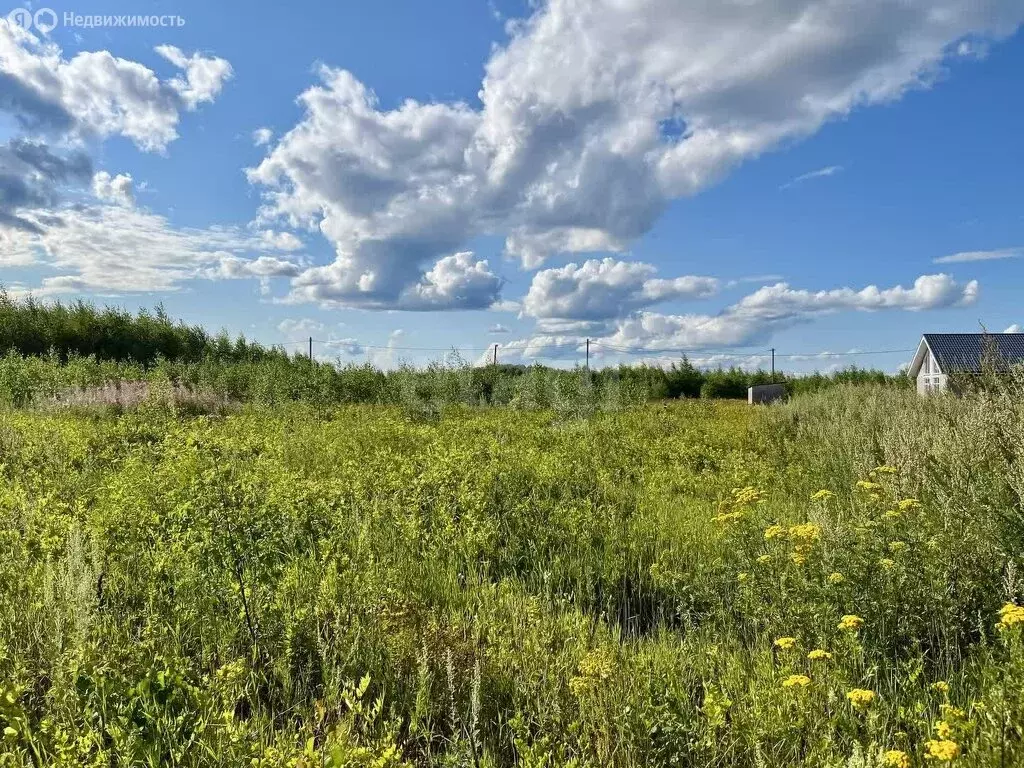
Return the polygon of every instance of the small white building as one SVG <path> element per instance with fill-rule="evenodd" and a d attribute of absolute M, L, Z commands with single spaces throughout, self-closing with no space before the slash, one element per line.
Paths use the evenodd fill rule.
<path fill-rule="evenodd" d="M 924 334 L 907 374 L 916 379 L 918 394 L 926 394 L 945 391 L 948 387 L 950 375 L 956 373 L 979 374 L 986 355 L 990 355 L 1001 365 L 1011 365 L 1024 363 L 1024 334 L 1010 333 L 993 334 L 973 333 L 956 333 L 952 334 Z"/>

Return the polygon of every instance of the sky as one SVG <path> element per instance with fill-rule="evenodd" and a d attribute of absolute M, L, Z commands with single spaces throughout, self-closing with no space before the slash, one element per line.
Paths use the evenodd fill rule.
<path fill-rule="evenodd" d="M 373 3 L 157 2 L 60 4 L 14 4 L 0 26 L 0 281 L 11 296 L 164 309 L 184 321 L 300 351 L 312 336 L 319 357 L 387 366 L 459 357 L 470 362 L 501 361 L 573 366 L 584 362 L 588 338 L 592 366 L 644 362 L 667 365 L 685 355 L 702 366 L 767 366 L 772 348 L 782 369 L 828 371 L 854 364 L 894 371 L 909 362 L 922 332 L 1019 331 L 1024 324 L 1024 146 L 1019 138 L 1024 111 L 1024 5 L 1018 0 L 728 0 L 712 3 L 652 0 L 377 0 Z"/>

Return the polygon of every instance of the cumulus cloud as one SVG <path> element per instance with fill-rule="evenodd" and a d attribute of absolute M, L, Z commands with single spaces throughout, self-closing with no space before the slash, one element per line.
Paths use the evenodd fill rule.
<path fill-rule="evenodd" d="M 222 279 L 250 277 L 263 280 L 299 274 L 301 265 L 267 255 L 247 259 L 246 254 L 265 250 L 265 244 L 259 236 L 237 227 L 176 228 L 164 217 L 145 210 L 117 205 L 75 205 L 54 209 L 24 210 L 21 215 L 28 226 L 3 233 L 3 252 L 20 263 L 45 265 L 59 274 L 45 278 L 33 291 L 38 295 L 91 292 L 105 295 L 141 292 L 177 290 L 187 281 L 199 278 Z"/>
<path fill-rule="evenodd" d="M 323 333 L 326 328 L 320 321 L 308 318 L 301 318 L 297 319 L 287 318 L 279 323 L 277 327 L 281 333 L 290 338 L 309 337 L 307 336 Z"/>
<path fill-rule="evenodd" d="M 273 137 L 273 132 L 270 128 L 262 127 L 253 131 L 252 136 L 253 144 L 258 147 L 268 145 L 271 141 Z"/>
<path fill-rule="evenodd" d="M 187 55 L 171 46 L 161 46 L 156 52 L 184 71 L 184 75 L 162 81 L 151 69 L 139 63 L 117 57 L 106 51 L 81 52 L 66 60 L 60 48 L 52 42 L 41 40 L 19 26 L 0 19 L 0 108 L 13 116 L 23 129 L 62 136 L 103 138 L 118 135 L 128 138 L 145 151 L 161 151 L 176 138 L 180 111 L 194 109 L 201 103 L 214 100 L 232 71 L 224 59 L 197 54 Z"/>
<path fill-rule="evenodd" d="M 862 289 L 843 288 L 825 291 L 794 290 L 786 282 L 762 288 L 715 314 L 665 314 L 641 311 L 607 324 L 602 334 L 600 325 L 584 330 L 585 325 L 538 326 L 543 334 L 530 339 L 513 342 L 503 347 L 523 357 L 540 356 L 575 355 L 586 336 L 590 336 L 598 347 L 611 351 L 696 351 L 747 346 L 764 342 L 780 330 L 825 314 L 847 311 L 875 311 L 892 310 L 921 311 L 972 305 L 978 297 L 978 282 L 957 283 L 949 274 L 919 276 L 910 289 L 899 285 L 884 289 L 869 285 Z"/>
<path fill-rule="evenodd" d="M 131 174 L 119 174 L 113 177 L 109 172 L 101 171 L 93 175 L 92 188 L 94 196 L 103 201 L 121 205 L 130 206 L 134 204 L 134 197 L 133 180 Z"/>
<path fill-rule="evenodd" d="M 303 245 L 302 241 L 292 233 L 286 232 L 277 232 L 273 230 L 262 230 L 260 234 L 261 241 L 266 248 L 275 250 L 288 251 L 293 251 L 301 249 Z"/>
<path fill-rule="evenodd" d="M 18 213 L 25 208 L 51 206 L 57 202 L 62 188 L 66 186 L 82 185 L 88 182 L 92 172 L 91 160 L 79 151 L 59 156 L 44 144 L 26 139 L 14 139 L 0 146 L 0 227 L 8 227 L 32 233 L 42 232 L 42 221 L 28 219 Z"/>
<path fill-rule="evenodd" d="M 985 250 L 960 252 L 934 259 L 933 263 L 939 264 L 960 263 L 1007 259 L 1019 257 L 1024 254 L 1024 249 L 1020 248 L 1005 248 L 1007 249 Z"/>
<path fill-rule="evenodd" d="M 618 251 L 648 231 L 671 199 L 697 193 L 749 158 L 806 135 L 859 107 L 894 100 L 911 88 L 926 87 L 964 39 L 998 39 L 1013 33 L 1024 15 L 1024 7 L 1014 0 L 936 0 L 924 4 L 888 0 L 864 5 L 810 0 L 730 6 L 669 0 L 551 0 L 537 5 L 530 19 L 509 25 L 511 39 L 491 54 L 479 94 L 480 105 L 407 101 L 392 109 L 382 109 L 372 91 L 347 71 L 322 67 L 319 82 L 299 97 L 305 115 L 247 175 L 265 194 L 260 218 L 320 229 L 336 249 L 335 264 L 305 273 L 296 283 L 293 300 L 331 300 L 343 306 L 397 307 L 443 256 L 464 251 L 472 239 L 485 234 L 505 238 L 506 251 L 533 269 L 554 252 Z"/>
<path fill-rule="evenodd" d="M 705 298 L 715 294 L 720 286 L 715 278 L 687 276 L 671 279 L 656 278 L 656 268 L 646 263 L 618 261 L 610 257 L 602 260 L 590 260 L 580 265 L 571 263 L 561 268 L 543 270 L 534 275 L 530 288 L 523 302 L 523 313 L 538 318 L 556 318 L 564 320 L 596 321 L 620 317 L 657 303 L 668 300 Z"/>
<path fill-rule="evenodd" d="M 498 335 L 507 334 L 511 332 L 509 328 L 499 323 L 491 325 L 488 329 L 488 334 L 494 335 Z"/>
<path fill-rule="evenodd" d="M 1004 333 L 1015 334 L 1024 333 L 1024 327 L 1020 324 L 1014 324 L 1005 329 Z"/>

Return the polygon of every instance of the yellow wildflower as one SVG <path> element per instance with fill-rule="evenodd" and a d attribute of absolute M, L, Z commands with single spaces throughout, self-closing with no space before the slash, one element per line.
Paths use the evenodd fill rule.
<path fill-rule="evenodd" d="M 898 501 L 898 507 L 901 512 L 905 512 L 922 508 L 920 503 L 917 499 L 909 498 Z"/>
<path fill-rule="evenodd" d="M 819 526 L 812 524 L 802 524 L 793 526 L 789 530 L 789 535 L 795 541 L 806 543 L 812 543 L 820 540 L 821 534 L 821 530 Z"/>
<path fill-rule="evenodd" d="M 780 525 L 773 525 L 765 530 L 764 537 L 767 540 L 771 540 L 785 536 L 785 529 Z"/>
<path fill-rule="evenodd" d="M 812 661 L 824 661 L 831 660 L 833 656 L 831 653 L 823 649 L 814 649 L 808 653 L 808 659 Z"/>
<path fill-rule="evenodd" d="M 883 765 L 886 768 L 911 768 L 912 763 L 909 755 L 905 752 L 898 750 L 887 750 L 883 756 Z"/>
<path fill-rule="evenodd" d="M 811 680 L 808 676 L 800 674 L 789 675 L 789 677 L 781 683 L 783 688 L 796 689 L 801 689 L 805 688 L 811 684 Z"/>
<path fill-rule="evenodd" d="M 875 468 L 870 474 L 873 475 L 882 474 L 893 475 L 898 473 L 897 468 L 890 466 L 886 465 L 882 465 Z"/>
<path fill-rule="evenodd" d="M 835 494 L 830 490 L 826 489 L 822 489 L 817 492 L 811 496 L 811 501 L 826 501 L 834 498 Z"/>
<path fill-rule="evenodd" d="M 740 583 L 744 583 L 748 581 L 749 577 L 749 573 L 742 572 L 737 575 L 737 581 Z"/>
<path fill-rule="evenodd" d="M 876 695 L 873 691 L 865 689 L 853 689 L 847 693 L 847 697 L 853 707 L 859 710 L 863 711 L 869 708 L 874 702 Z"/>
<path fill-rule="evenodd" d="M 879 483 L 865 480 L 859 480 L 856 484 L 857 489 L 867 492 L 874 492 L 882 488 Z"/>
<path fill-rule="evenodd" d="M 879 561 L 879 565 L 883 570 L 890 571 L 895 569 L 896 565 L 895 561 L 888 558 L 884 558 Z"/>
<path fill-rule="evenodd" d="M 828 583 L 833 585 L 837 585 L 841 584 L 845 582 L 845 577 L 842 573 L 836 572 L 832 572 L 827 578 Z"/>
<path fill-rule="evenodd" d="M 1008 630 L 1020 624 L 1024 623 L 1024 607 L 1011 603 L 1007 603 L 999 612 L 1001 618 L 997 625 L 998 630 L 1003 631 Z"/>
<path fill-rule="evenodd" d="M 789 650 L 795 647 L 797 640 L 792 637 L 780 637 L 774 641 L 774 646 L 782 650 Z"/>
<path fill-rule="evenodd" d="M 864 619 L 856 615 L 844 615 L 838 625 L 838 628 L 845 631 L 856 631 L 862 627 L 864 623 Z"/>
<path fill-rule="evenodd" d="M 762 495 L 759 490 L 751 486 L 741 488 L 735 488 L 732 490 L 734 503 L 738 505 L 758 503 L 761 499 Z"/>
<path fill-rule="evenodd" d="M 899 510 L 888 510 L 883 514 L 883 518 L 890 520 L 892 520 L 900 518 L 902 514 Z"/>
<path fill-rule="evenodd" d="M 907 543 L 903 541 L 894 541 L 889 544 L 889 552 L 896 554 L 906 551 L 908 547 Z"/>
<path fill-rule="evenodd" d="M 932 690 L 944 694 L 948 694 L 950 687 L 949 683 L 945 681 L 937 681 L 930 686 Z"/>
<path fill-rule="evenodd" d="M 960 752 L 960 748 L 958 744 L 949 740 L 930 740 L 925 744 L 926 750 L 925 754 L 926 758 L 946 762 L 951 762 L 959 756 Z"/>
<path fill-rule="evenodd" d="M 965 720 L 967 716 L 965 711 L 959 708 L 946 704 L 940 705 L 940 711 L 946 720 Z"/>
<path fill-rule="evenodd" d="M 770 563 L 772 559 L 770 555 L 765 554 L 758 557 L 756 561 L 759 564 L 764 565 Z"/>
<path fill-rule="evenodd" d="M 805 555 L 800 552 L 794 552 L 790 554 L 790 559 L 797 565 L 803 565 L 807 559 Z"/>
<path fill-rule="evenodd" d="M 939 738 L 943 740 L 947 740 L 951 738 L 953 734 L 953 726 L 942 719 L 935 724 L 934 729 Z"/>
<path fill-rule="evenodd" d="M 740 510 L 737 510 L 732 512 L 720 514 L 713 518 L 713 522 L 723 524 L 727 524 L 739 521 L 744 517 L 744 512 Z"/>

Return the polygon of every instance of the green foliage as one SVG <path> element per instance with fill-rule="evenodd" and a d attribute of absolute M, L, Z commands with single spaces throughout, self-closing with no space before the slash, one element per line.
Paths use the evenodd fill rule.
<path fill-rule="evenodd" d="M 108 415 L 91 410 L 0 409 L 0 766 L 659 766 L 870 766 L 939 764 L 955 752 L 958 766 L 1018 765 L 1024 757 L 1024 562 L 1024 380 L 960 398 L 926 398 L 892 387 L 846 386 L 767 409 L 704 400 L 638 406 L 650 386 L 622 376 L 614 396 L 585 370 L 550 378 L 544 368 L 503 375 L 456 366 L 388 375 L 363 369 L 352 390 L 396 405 L 335 405 L 344 395 L 322 383 L 295 393 L 268 378 L 255 385 L 224 382 L 262 401 L 211 415 L 181 409 L 172 397 Z M 160 365 L 166 382 L 197 373 L 196 387 L 228 369 Z M 483 379 L 511 408 L 469 408 Z M 40 359 L 41 370 L 88 378 L 79 360 L 54 368 Z"/>

